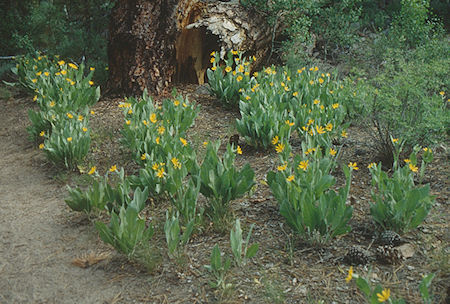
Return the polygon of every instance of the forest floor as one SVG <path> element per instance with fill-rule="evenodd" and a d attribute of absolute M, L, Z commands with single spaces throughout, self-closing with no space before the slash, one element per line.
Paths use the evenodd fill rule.
<path fill-rule="evenodd" d="M 145 264 L 154 266 L 150 273 L 143 264 L 129 261 L 100 240 L 93 224 L 85 215 L 71 211 L 64 202 L 67 195 L 66 184 L 86 186 L 89 182 L 85 174 L 63 171 L 50 165 L 36 143 L 28 141 L 26 128 L 29 124 L 27 110 L 34 107 L 30 99 L 15 90 L 7 96 L 0 96 L 0 303 L 284 303 L 364 303 L 363 297 L 353 282 L 344 282 L 349 267 L 342 259 L 354 244 L 364 248 L 375 257 L 376 245 L 373 241 L 376 230 L 370 219 L 369 207 L 370 195 L 370 176 L 367 165 L 376 159 L 367 124 L 353 126 L 348 130 L 349 136 L 342 144 L 341 162 L 357 161 L 360 170 L 354 172 L 349 202 L 354 208 L 351 232 L 320 248 L 312 247 L 293 237 L 279 214 L 277 204 L 264 180 L 267 172 L 276 168 L 278 162 L 277 153 L 256 151 L 240 142 L 244 152 L 235 159 L 239 167 L 248 161 L 255 171 L 258 188 L 251 194 L 232 203 L 233 211 L 247 231 L 250 224 L 255 224 L 251 240 L 261 245 L 256 257 L 243 267 L 233 267 L 226 280 L 233 285 L 226 292 L 212 289 L 208 284 L 211 278 L 204 266 L 208 264 L 211 250 L 218 243 L 222 251 L 230 254 L 229 235 L 216 233 L 206 225 L 204 231 L 193 236 L 186 248 L 186 258 L 179 262 L 168 258 L 163 232 L 164 214 L 169 202 L 154 202 L 146 211 L 156 225 L 155 253 Z M 407 257 L 392 264 L 385 264 L 373 259 L 368 265 L 355 267 L 355 273 L 369 277 L 373 284 L 380 283 L 391 290 L 391 296 L 405 298 L 408 303 L 421 303 L 418 286 L 423 275 L 433 272 L 437 273 L 431 288 L 436 303 L 445 303 L 450 280 L 450 246 L 449 219 L 450 171 L 448 146 L 442 144 L 434 149 L 436 157 L 425 175 L 425 183 L 430 183 L 432 194 L 436 196 L 436 202 L 425 222 L 417 229 L 401 237 Z M 86 171 L 94 164 L 102 174 L 112 165 L 125 168 L 126 174 L 134 174 L 136 169 L 127 150 L 118 143 L 123 120 L 121 109 L 117 107 L 121 99 L 103 99 L 92 108 L 97 114 L 91 118 L 92 134 L 91 151 L 81 171 Z M 178 89 L 202 106 L 194 127 L 189 132 L 189 142 L 202 153 L 202 142 L 220 138 L 224 144 L 235 133 L 234 122 L 240 113 L 223 109 L 217 101 L 194 86 L 186 86 Z M 342 184 L 343 174 L 336 172 L 338 185 Z M 299 142 L 293 139 L 294 151 L 299 148 Z"/>

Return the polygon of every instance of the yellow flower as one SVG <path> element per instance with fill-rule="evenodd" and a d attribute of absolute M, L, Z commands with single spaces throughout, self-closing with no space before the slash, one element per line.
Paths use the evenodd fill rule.
<path fill-rule="evenodd" d="M 152 169 L 156 171 L 157 169 L 158 171 L 159 165 L 156 163 L 155 163 L 152 165 Z"/>
<path fill-rule="evenodd" d="M 318 79 L 318 80 L 320 84 L 323 84 L 324 80 L 321 78 Z"/>
<path fill-rule="evenodd" d="M 179 138 L 181 142 L 183 145 L 183 146 L 187 146 L 187 142 L 186 139 L 179 137 L 181 138 Z"/>
<path fill-rule="evenodd" d="M 215 51 L 212 51 L 210 54 L 210 56 L 215 56 Z"/>
<path fill-rule="evenodd" d="M 294 175 L 291 175 L 289 176 L 285 179 L 289 182 L 293 181 L 294 179 Z"/>
<path fill-rule="evenodd" d="M 377 293 L 378 300 L 380 303 L 383 302 L 387 301 L 389 299 L 390 295 L 390 289 L 384 289 L 381 293 Z"/>
<path fill-rule="evenodd" d="M 42 73 L 42 71 L 40 71 L 36 73 L 36 76 L 40 76 Z"/>
<path fill-rule="evenodd" d="M 293 93 L 294 98 L 295 97 L 298 96 L 298 92 L 297 91 Z"/>
<path fill-rule="evenodd" d="M 88 175 L 90 175 L 94 174 L 96 170 L 96 166 L 95 166 L 91 167 L 91 168 L 88 173 Z"/>
<path fill-rule="evenodd" d="M 442 96 L 446 95 L 445 94 L 445 93 L 446 92 L 442 91 L 438 93 Z"/>
<path fill-rule="evenodd" d="M 309 163 L 309 161 L 307 160 L 305 161 L 300 161 L 299 166 L 298 164 L 298 169 L 301 170 L 302 170 L 306 171 L 308 167 Z"/>
<path fill-rule="evenodd" d="M 215 66 L 214 66 L 210 69 L 213 71 L 214 71 L 218 68 Z"/>
<path fill-rule="evenodd" d="M 173 157 L 171 160 L 172 163 L 175 169 L 179 169 L 181 168 L 181 164 L 177 158 Z"/>
<path fill-rule="evenodd" d="M 180 102 L 179 100 L 174 100 L 174 105 L 177 106 L 181 103 Z"/>
<path fill-rule="evenodd" d="M 203 142 L 203 147 L 206 147 L 208 144 L 208 142 L 206 141 Z"/>
<path fill-rule="evenodd" d="M 225 70 L 228 74 L 232 69 L 231 67 L 227 66 L 225 69 Z"/>
<path fill-rule="evenodd" d="M 83 132 L 87 132 L 88 129 L 85 127 L 83 127 L 82 130 Z"/>
<path fill-rule="evenodd" d="M 72 68 L 78 70 L 78 68 L 75 64 L 71 63 L 67 64 Z"/>
<path fill-rule="evenodd" d="M 32 82 L 35 83 L 37 82 L 37 79 L 32 79 Z"/>
<path fill-rule="evenodd" d="M 210 60 L 211 63 L 214 63 L 215 62 L 215 58 L 213 56 Z"/>
<path fill-rule="evenodd" d="M 342 137 L 347 138 L 348 134 L 347 134 L 346 130 L 343 130 L 341 134 Z"/>
<path fill-rule="evenodd" d="M 66 75 L 67 73 L 67 71 L 66 70 L 62 70 L 61 73 L 62 75 Z"/>
<path fill-rule="evenodd" d="M 399 139 L 397 138 L 393 138 L 392 141 L 394 143 L 398 143 Z"/>
<path fill-rule="evenodd" d="M 231 50 L 232 54 L 234 55 L 238 55 L 239 52 L 234 50 Z"/>
<path fill-rule="evenodd" d="M 141 160 L 145 160 L 146 158 L 146 154 L 144 154 L 146 153 L 142 154 L 140 158 Z"/>
<path fill-rule="evenodd" d="M 330 132 L 330 130 L 331 132 L 333 127 L 332 123 L 328 123 L 325 127 L 326 130 Z"/>
<path fill-rule="evenodd" d="M 243 71 L 244 73 L 244 66 L 243 65 L 239 65 L 238 67 L 238 71 L 242 73 Z"/>
<path fill-rule="evenodd" d="M 161 135 L 163 135 L 165 131 L 165 130 L 164 126 L 160 126 L 159 128 L 158 126 L 157 132 Z"/>
<path fill-rule="evenodd" d="M 314 69 L 312 66 L 309 70 L 309 71 L 313 71 Z"/>
<path fill-rule="evenodd" d="M 156 115 L 155 113 L 152 113 L 149 118 L 152 123 L 156 123 L 157 122 Z"/>
<path fill-rule="evenodd" d="M 44 148 L 44 144 L 42 142 L 39 146 L 39 149 L 43 149 Z"/>
<path fill-rule="evenodd" d="M 282 82 L 279 84 L 283 87 L 285 87 L 285 83 L 283 82 Z"/>
<path fill-rule="evenodd" d="M 258 72 L 254 72 L 253 75 L 255 77 L 259 76 L 258 75 Z"/>
<path fill-rule="evenodd" d="M 333 106 L 332 107 L 333 109 L 337 109 L 339 107 L 339 103 L 335 103 L 331 105 Z"/>
<path fill-rule="evenodd" d="M 272 139 L 272 144 L 275 145 L 279 142 L 279 138 L 280 137 L 276 136 Z"/>
<path fill-rule="evenodd" d="M 83 121 L 84 117 L 81 115 L 78 116 L 78 121 Z"/>
<path fill-rule="evenodd" d="M 142 121 L 145 126 L 149 125 L 147 124 L 149 123 L 145 120 Z"/>
<path fill-rule="evenodd" d="M 314 81 L 312 80 L 308 83 L 311 85 L 315 84 L 314 83 Z"/>
<path fill-rule="evenodd" d="M 130 120 L 126 120 L 126 125 L 130 125 L 131 123 L 131 121 Z"/>
<path fill-rule="evenodd" d="M 280 153 L 284 150 L 285 146 L 283 143 L 278 143 L 280 144 L 276 145 L 275 149 L 277 153 Z"/>
<path fill-rule="evenodd" d="M 236 71 L 233 71 L 232 74 L 234 77 L 236 75 Z"/>
<path fill-rule="evenodd" d="M 95 111 L 91 110 L 90 113 L 91 115 L 95 115 Z"/>
<path fill-rule="evenodd" d="M 323 127 L 321 126 L 317 126 L 316 124 L 316 129 L 318 134 L 324 134 L 325 132 Z"/>
<path fill-rule="evenodd" d="M 424 147 L 426 148 L 423 148 L 424 153 L 425 152 L 432 153 L 432 150 L 430 148 Z"/>
<path fill-rule="evenodd" d="M 94 85 L 94 82 L 92 81 L 87 82 L 90 84 L 88 85 L 92 85 L 90 86 Z"/>
<path fill-rule="evenodd" d="M 349 283 L 351 280 L 353 276 L 353 266 L 352 266 L 349 268 L 348 275 L 345 280 L 347 281 L 345 282 Z"/>
<path fill-rule="evenodd" d="M 286 85 L 284 88 L 284 89 L 286 92 L 290 90 L 289 89 Z"/>
<path fill-rule="evenodd" d="M 354 170 L 359 170 L 359 168 L 357 166 L 356 162 L 349 162 L 348 167 Z"/>
<path fill-rule="evenodd" d="M 296 123 L 293 122 L 289 122 L 291 121 L 287 120 L 284 122 L 291 127 Z"/>
<path fill-rule="evenodd" d="M 74 118 L 72 117 L 74 116 L 70 113 L 67 113 L 66 116 L 70 119 Z"/>
<path fill-rule="evenodd" d="M 45 135 L 45 131 L 41 131 L 39 135 L 39 136 L 43 137 Z"/>
<path fill-rule="evenodd" d="M 56 72 L 55 74 L 56 76 L 60 76 L 62 74 L 60 72 Z"/>
<path fill-rule="evenodd" d="M 69 142 L 73 141 L 72 140 L 72 137 L 68 137 L 67 140 Z"/>
<path fill-rule="evenodd" d="M 157 174 L 156 174 L 158 178 L 163 178 L 165 173 L 165 171 L 163 167 L 162 167 L 158 169 Z"/>
<path fill-rule="evenodd" d="M 376 167 L 377 164 L 373 162 L 371 162 L 367 167 L 368 169 L 372 169 L 370 168 Z"/>
<path fill-rule="evenodd" d="M 239 75 L 236 79 L 238 83 L 239 82 L 243 79 L 243 77 Z"/>
<path fill-rule="evenodd" d="M 270 82 L 270 86 L 273 86 L 275 84 L 272 82 Z"/>
<path fill-rule="evenodd" d="M 314 120 L 313 119 L 309 119 L 307 123 L 307 127 L 308 126 L 314 123 Z"/>
<path fill-rule="evenodd" d="M 337 152 L 337 151 L 332 148 L 331 147 L 329 151 L 330 155 L 335 156 Z"/>
<path fill-rule="evenodd" d="M 157 137 L 155 140 L 156 143 L 159 144 L 160 144 L 160 137 Z"/>
<path fill-rule="evenodd" d="M 277 167 L 277 170 L 280 171 L 285 171 L 287 167 L 287 162 L 284 162 L 284 164 Z"/>
<path fill-rule="evenodd" d="M 404 159 L 405 164 L 406 163 L 410 163 L 410 159 Z"/>
<path fill-rule="evenodd" d="M 409 167 L 412 172 L 418 172 L 418 167 L 413 165 L 412 163 L 409 163 Z"/>
<path fill-rule="evenodd" d="M 117 166 L 116 165 L 112 165 L 114 166 L 110 166 L 112 167 L 108 170 L 111 172 L 113 172 L 117 170 Z"/>
<path fill-rule="evenodd" d="M 90 67 L 90 71 L 94 71 L 96 69 L 94 67 Z"/>
<path fill-rule="evenodd" d="M 332 94 L 335 92 L 332 90 L 330 90 L 329 93 Z"/>
<path fill-rule="evenodd" d="M 36 101 L 38 97 L 37 96 L 36 94 L 33 98 L 33 101 Z"/>
<path fill-rule="evenodd" d="M 320 109 L 323 110 L 324 110 L 324 105 L 320 105 Z"/>
<path fill-rule="evenodd" d="M 241 156 L 242 152 L 241 148 L 238 144 L 237 149 L 237 154 L 240 154 Z"/>
<path fill-rule="evenodd" d="M 60 65 L 61 66 L 65 64 L 66 63 L 62 60 L 57 62 L 59 66 Z"/>
<path fill-rule="evenodd" d="M 47 72 L 44 72 L 45 77 L 46 76 L 49 76 L 49 72 L 45 71 Z"/>
<path fill-rule="evenodd" d="M 317 70 L 318 72 L 318 67 L 317 66 L 315 67 L 314 68 L 315 73 Z"/>
<path fill-rule="evenodd" d="M 182 106 L 186 108 L 187 106 L 187 104 L 183 102 L 182 105 Z"/>

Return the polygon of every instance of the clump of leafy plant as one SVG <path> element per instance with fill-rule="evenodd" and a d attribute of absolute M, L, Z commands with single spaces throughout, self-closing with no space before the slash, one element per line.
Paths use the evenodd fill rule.
<path fill-rule="evenodd" d="M 373 202 L 370 207 L 371 214 L 376 224 L 385 230 L 392 230 L 401 233 L 406 232 L 419 226 L 430 212 L 433 202 L 433 196 L 430 195 L 430 188 L 429 184 L 420 187 L 415 185 L 414 179 L 415 173 L 420 174 L 417 165 L 417 149 L 413 150 L 408 159 L 404 161 L 404 167 L 400 166 L 399 156 L 401 151 L 403 142 L 401 144 L 397 138 L 394 142 L 395 155 L 394 153 L 394 163 L 392 177 L 383 171 L 380 164 L 370 163 L 369 168 L 372 175 L 372 198 Z M 425 165 L 432 160 L 432 152 L 428 147 L 425 151 L 420 172 L 423 174 Z"/>
<path fill-rule="evenodd" d="M 221 252 L 219 246 L 216 244 L 213 249 L 210 258 L 210 264 L 204 267 L 214 276 L 214 281 L 209 282 L 210 286 L 214 288 L 220 288 L 224 290 L 229 288 L 233 285 L 230 283 L 226 283 L 226 277 L 227 273 L 231 267 L 231 259 L 228 257 L 222 258 Z"/>
<path fill-rule="evenodd" d="M 145 206 L 145 202 L 148 198 L 144 195 L 135 195 L 135 196 L 128 206 L 122 206 L 118 214 L 115 211 L 111 212 L 111 218 L 108 226 L 102 222 L 96 222 L 96 228 L 99 232 L 100 238 L 106 243 L 110 244 L 119 251 L 131 258 L 134 256 L 137 249 L 148 246 L 148 242 L 152 236 L 154 232 L 152 227 L 146 227 L 146 223 L 145 219 L 140 218 L 139 214 Z"/>
<path fill-rule="evenodd" d="M 193 230 L 195 222 L 192 220 L 188 222 L 186 226 L 181 233 L 181 227 L 179 219 L 179 213 L 177 212 L 169 216 L 169 211 L 166 211 L 166 221 L 164 226 L 164 230 L 167 244 L 168 248 L 169 257 L 176 258 L 181 258 L 182 250 L 189 240 Z"/>
<path fill-rule="evenodd" d="M 239 97 L 241 92 L 250 85 L 250 66 L 252 59 L 244 58 L 241 52 L 232 50 L 227 53 L 226 58 L 223 59 L 224 64 L 221 63 L 220 52 L 211 52 L 211 58 L 212 68 L 208 69 L 207 72 L 208 82 L 210 86 L 210 90 L 227 108 L 233 108 L 239 105 Z"/>
<path fill-rule="evenodd" d="M 206 210 L 207 214 L 220 230 L 220 227 L 226 227 L 229 219 L 230 210 L 229 202 L 242 196 L 251 189 L 255 183 L 254 178 L 254 172 L 248 163 L 244 167 L 239 170 L 235 167 L 234 161 L 236 156 L 237 150 L 228 144 L 225 152 L 221 158 L 218 154 L 218 150 L 220 145 L 220 141 L 207 143 L 206 154 L 200 169 L 198 177 L 201 182 L 200 191 L 204 196 L 208 198 L 208 205 Z"/>
<path fill-rule="evenodd" d="M 314 244 L 326 243 L 335 237 L 349 232 L 351 228 L 348 223 L 352 215 L 352 207 L 347 205 L 346 201 L 351 183 L 351 171 L 358 168 L 352 162 L 348 167 L 343 165 L 342 169 L 346 178 L 346 185 L 337 192 L 330 188 L 335 184 L 335 179 L 330 173 L 335 164 L 331 156 L 322 157 L 320 149 L 303 150 L 303 155 L 296 155 L 292 161 L 285 157 L 281 157 L 282 163 L 278 166 L 277 171 L 272 171 L 267 174 L 267 181 L 280 206 L 280 212 L 294 232 L 302 236 L 308 241 Z"/>
<path fill-rule="evenodd" d="M 230 232 L 230 242 L 232 251 L 236 265 L 240 267 L 246 264 L 249 259 L 255 256 L 259 248 L 259 244 L 257 243 L 253 244 L 249 246 L 249 242 L 254 225 L 251 225 L 249 231 L 245 240 L 243 238 L 242 231 L 239 218 L 238 220 L 237 218 L 233 227 Z"/>

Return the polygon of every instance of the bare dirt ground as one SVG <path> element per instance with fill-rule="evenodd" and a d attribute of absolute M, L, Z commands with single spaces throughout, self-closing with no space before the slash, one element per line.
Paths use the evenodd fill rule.
<path fill-rule="evenodd" d="M 26 112 L 32 107 L 30 97 L 16 96 L 0 100 L 0 303 L 257 303 L 364 303 L 363 298 L 354 285 L 344 283 L 348 267 L 341 260 L 351 246 L 371 247 L 375 231 L 368 210 L 370 191 L 367 164 L 375 160 L 366 136 L 359 127 L 352 127 L 343 149 L 342 162 L 357 161 L 361 169 L 354 173 L 350 201 L 354 208 L 351 233 L 322 248 L 313 248 L 292 238 L 278 211 L 278 207 L 267 186 L 260 182 L 268 171 L 275 169 L 278 161 L 276 154 L 255 151 L 241 143 L 244 154 L 236 159 L 239 166 L 249 161 L 256 172 L 258 187 L 253 194 L 233 203 L 234 215 L 239 217 L 246 231 L 251 223 L 255 224 L 252 241 L 261 244 L 257 257 L 243 268 L 234 267 L 227 279 L 234 287 L 226 293 L 212 289 L 207 284 L 211 278 L 203 266 L 208 263 L 211 250 L 216 243 L 229 255 L 229 236 L 218 234 L 207 228 L 200 234 L 194 236 L 186 248 L 186 260 L 179 264 L 168 258 L 162 229 L 167 202 L 158 202 L 147 210 L 156 225 L 156 236 L 152 240 L 159 249 L 160 260 L 150 274 L 143 265 L 129 261 L 101 242 L 93 225 L 85 216 L 71 211 L 64 202 L 67 193 L 65 185 L 86 185 L 82 174 L 60 171 L 49 164 L 35 143 L 28 141 L 26 128 L 29 123 Z M 437 149 L 435 159 L 424 179 L 430 184 L 437 203 L 421 228 L 403 236 L 403 240 L 413 248 L 413 256 L 393 264 L 386 265 L 373 261 L 368 265 L 355 267 L 355 271 L 366 276 L 371 268 L 371 280 L 391 289 L 393 294 L 404 297 L 410 303 L 420 303 L 418 285 L 423 275 L 432 272 L 437 274 L 432 287 L 436 303 L 446 303 L 449 275 L 449 173 L 448 152 L 442 147 Z M 119 132 L 123 121 L 117 100 L 102 100 L 94 108 L 97 114 L 92 120 L 92 141 L 91 151 L 84 166 L 97 165 L 99 172 L 104 172 L 113 164 L 125 167 L 127 173 L 133 173 L 134 166 L 126 150 L 118 144 Z M 203 141 L 221 138 L 224 143 L 234 132 L 233 123 L 238 113 L 224 110 L 211 97 L 192 95 L 202 108 L 195 126 L 188 135 L 191 143 L 200 149 Z M 188 88 L 185 93 L 192 93 L 195 89 Z M 343 179 L 337 174 L 338 183 Z"/>

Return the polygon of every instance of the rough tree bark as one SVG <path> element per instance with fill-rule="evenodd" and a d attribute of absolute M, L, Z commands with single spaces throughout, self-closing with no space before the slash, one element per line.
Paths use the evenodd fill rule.
<path fill-rule="evenodd" d="M 273 28 L 268 27 L 264 19 L 255 12 L 245 10 L 239 3 L 231 2 L 192 0 L 122 0 L 117 2 L 111 16 L 110 37 L 108 46 L 110 78 L 109 87 L 112 91 L 130 94 L 139 94 L 146 88 L 153 93 L 160 94 L 166 93 L 173 82 L 204 83 L 206 70 L 209 66 L 210 53 L 214 50 L 220 50 L 223 55 L 226 50 L 233 49 L 246 51 L 248 55 L 255 55 L 258 61 L 262 60 L 270 50 L 271 45 Z"/>

